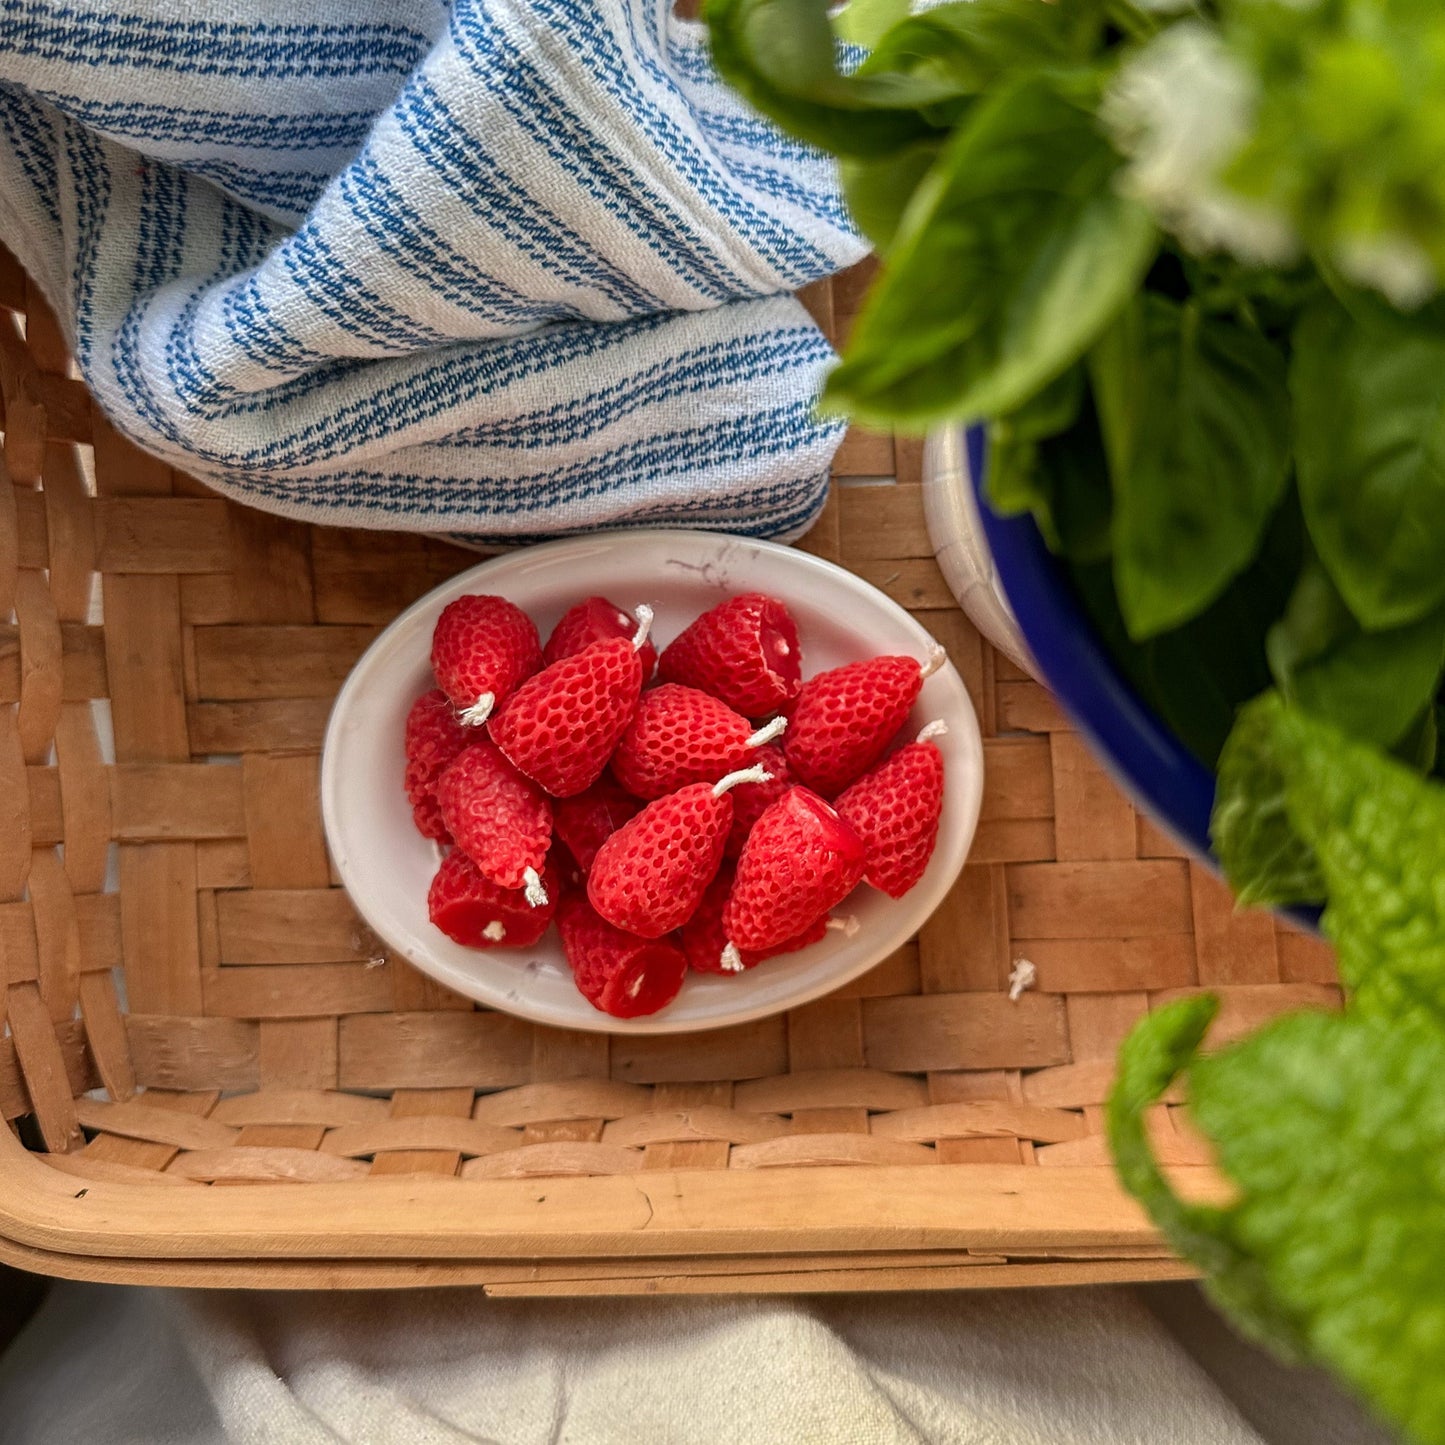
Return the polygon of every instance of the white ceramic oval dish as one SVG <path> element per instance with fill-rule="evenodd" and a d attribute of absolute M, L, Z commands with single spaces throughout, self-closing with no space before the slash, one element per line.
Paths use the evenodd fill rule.
<path fill-rule="evenodd" d="M 912 731 L 941 716 L 950 729 L 938 742 L 946 763 L 945 801 L 937 846 L 921 883 L 897 902 L 862 884 L 836 912 L 855 915 L 861 926 L 850 938 L 839 931 L 797 954 L 771 959 L 737 977 L 690 975 L 678 997 L 658 1014 L 636 1019 L 616 1019 L 593 1008 L 575 987 L 554 927 L 533 949 L 470 950 L 452 942 L 429 922 L 426 899 L 440 850 L 416 832 L 402 784 L 404 723 L 413 699 L 434 685 L 428 657 L 435 621 L 446 604 L 466 593 L 503 594 L 532 615 L 544 640 L 564 611 L 577 600 L 599 593 L 629 609 L 645 601 L 655 609 L 654 637 L 660 650 L 692 620 L 728 595 L 761 590 L 782 599 L 798 621 L 805 676 L 874 654 L 910 654 L 923 661 L 934 641 L 921 625 L 881 592 L 842 568 L 786 546 L 695 531 L 641 530 L 550 543 L 489 560 L 444 584 L 401 614 L 360 659 L 337 697 L 326 734 L 321 783 L 324 828 L 340 878 L 365 922 L 392 950 L 435 979 L 484 1005 L 557 1027 L 625 1034 L 677 1033 L 741 1024 L 802 1004 L 855 979 L 911 937 L 942 900 L 963 866 L 977 824 L 983 785 L 983 752 L 975 713 L 957 670 L 948 663 L 927 679 L 909 722 Z"/>

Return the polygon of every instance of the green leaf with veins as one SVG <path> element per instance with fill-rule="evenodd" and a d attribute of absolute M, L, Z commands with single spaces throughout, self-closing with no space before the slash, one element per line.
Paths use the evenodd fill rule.
<path fill-rule="evenodd" d="M 1119 195 L 1112 184 L 1119 160 L 1095 123 L 1096 78 L 1035 75 L 1003 86 L 972 110 L 915 193 L 849 345 L 844 362 L 829 378 L 824 403 L 860 418 L 917 427 L 940 419 L 994 417 L 1012 411 L 1078 359 L 1142 280 L 1156 244 L 1155 230 L 1143 208 Z"/>
<path fill-rule="evenodd" d="M 1283 906 L 1321 902 L 1325 895 L 1325 880 L 1312 848 L 1302 839 L 1287 813 L 1285 760 L 1281 757 L 1276 723 L 1284 703 L 1272 692 L 1241 711 L 1220 756 L 1211 829 L 1213 848 L 1242 908 L 1260 905 Z"/>
<path fill-rule="evenodd" d="M 1417 1010 L 1430 1014 L 1437 1026 L 1445 1027 L 1445 787 L 1300 711 L 1274 706 L 1265 712 L 1285 778 L 1285 802 L 1291 826 L 1317 857 L 1329 897 L 1322 928 L 1337 946 L 1341 976 L 1354 992 L 1353 1007 L 1358 1011 L 1400 1017 Z"/>
<path fill-rule="evenodd" d="M 1439 1367 L 1445 1340 L 1445 1194 L 1445 1033 L 1419 1015 L 1389 1022 L 1360 1015 L 1297 1013 L 1212 1056 L 1196 1055 L 1213 1000 L 1195 997 L 1154 1012 L 1126 1039 L 1108 1109 L 1108 1130 L 1122 1178 L 1176 1248 L 1211 1272 L 1206 1288 L 1252 1332 L 1275 1346 L 1330 1365 L 1423 1445 L 1445 1443 L 1445 1374 Z M 1145 1112 L 1186 1069 L 1191 1115 L 1217 1149 L 1221 1167 L 1238 1189 L 1238 1201 L 1221 1210 L 1182 1202 L 1162 1176 L 1144 1131 Z"/>
<path fill-rule="evenodd" d="M 1299 488 L 1311 537 L 1322 561 L 1354 616 L 1368 629 L 1378 630 L 1410 624 L 1445 605 L 1445 398 L 1445 333 L 1404 323 L 1361 325 L 1332 300 L 1311 306 L 1295 329 L 1290 377 Z"/>
<path fill-rule="evenodd" d="M 1156 294 L 1145 293 L 1135 334 L 1141 351 L 1131 373 L 1141 386 L 1129 396 L 1129 434 L 1111 444 L 1114 515 L 1113 548 L 1120 603 L 1132 637 L 1140 640 L 1168 631 L 1204 610 L 1249 563 L 1286 485 L 1290 454 L 1289 407 L 1283 355 L 1259 333 L 1225 316 L 1207 316 Z"/>
<path fill-rule="evenodd" d="M 1377 632 L 1366 632 L 1354 618 L 1324 568 L 1311 556 L 1301 574 L 1284 616 L 1271 630 L 1267 644 L 1272 672 L 1285 697 L 1351 735 L 1390 748 L 1420 722 L 1425 705 L 1435 696 L 1445 664 L 1445 607 L 1414 622 Z"/>
<path fill-rule="evenodd" d="M 1203 993 L 1156 1009 L 1134 1028 L 1119 1051 L 1116 1076 L 1107 1105 L 1106 1126 L 1114 1161 L 1123 1185 L 1143 1204 L 1173 1247 L 1209 1273 L 1209 1287 L 1242 1325 L 1285 1355 L 1301 1357 L 1306 1345 L 1297 1327 L 1272 1301 L 1265 1269 L 1232 1239 L 1226 1213 L 1216 1207 L 1182 1201 L 1162 1174 L 1145 1129 L 1147 1110 L 1158 1102 L 1183 1068 L 1196 1056 L 1200 1043 L 1218 1010 L 1218 999 Z"/>
<path fill-rule="evenodd" d="M 1336 945 L 1341 976 L 1352 990 L 1355 1010 L 1397 1017 L 1421 1011 L 1445 1027 L 1445 787 L 1269 693 L 1242 710 L 1222 758 L 1213 825 L 1214 846 L 1242 904 L 1328 900 L 1321 927 Z"/>

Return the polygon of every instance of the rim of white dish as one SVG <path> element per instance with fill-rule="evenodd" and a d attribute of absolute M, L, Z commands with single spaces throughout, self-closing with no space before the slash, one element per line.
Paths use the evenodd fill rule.
<path fill-rule="evenodd" d="M 417 619 L 436 612 L 454 597 L 477 591 L 506 592 L 496 579 L 551 564 L 565 555 L 587 555 L 645 540 L 651 546 L 673 544 L 680 550 L 705 546 L 714 556 L 701 562 L 700 572 L 721 566 L 735 547 L 770 556 L 794 572 L 813 573 L 842 584 L 916 637 L 920 659 L 937 643 L 931 633 L 892 598 L 844 567 L 788 545 L 698 529 L 640 529 L 592 534 L 519 548 L 490 558 L 444 582 L 400 613 L 362 654 L 338 692 L 328 720 L 321 761 L 321 805 L 327 843 L 340 880 L 360 917 L 389 950 L 437 981 L 487 1007 L 540 1024 L 572 1030 L 627 1035 L 656 1035 L 701 1032 L 758 1021 L 831 994 L 876 966 L 911 937 L 938 908 L 961 873 L 976 834 L 983 790 L 984 762 L 982 740 L 972 699 L 950 659 L 933 675 L 954 693 L 948 708 L 950 749 L 964 753 L 964 768 L 952 768 L 944 786 L 957 790 L 962 812 L 952 860 L 936 853 L 920 883 L 901 900 L 892 900 L 884 919 L 869 928 L 869 945 L 852 960 L 782 998 L 749 1005 L 747 985 L 753 970 L 728 983 L 739 992 L 738 1007 L 721 1017 L 696 1018 L 672 1004 L 658 1013 L 634 1019 L 616 1018 L 596 1010 L 578 994 L 587 1012 L 568 1013 L 491 984 L 429 951 L 421 941 L 395 937 L 389 917 L 378 914 L 357 874 L 358 866 L 341 835 L 341 731 L 374 674 L 404 645 L 409 659 L 416 643 L 407 637 Z M 503 962 L 506 950 L 477 951 L 478 957 Z"/>

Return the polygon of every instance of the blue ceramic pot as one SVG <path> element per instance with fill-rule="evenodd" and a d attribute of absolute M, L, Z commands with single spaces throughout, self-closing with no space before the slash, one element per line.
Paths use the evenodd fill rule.
<path fill-rule="evenodd" d="M 987 445 L 985 429 L 975 426 L 964 432 L 964 467 L 993 567 L 1036 670 L 1116 780 L 1150 816 L 1199 859 L 1217 869 L 1208 831 L 1215 795 L 1215 775 L 1195 757 L 1133 688 L 1098 636 L 1064 568 L 1051 552 L 1032 517 L 1000 517 L 989 505 L 984 486 Z M 1317 932 L 1321 909 L 1300 905 L 1276 910 L 1298 926 Z"/>
<path fill-rule="evenodd" d="M 1032 517 L 1001 517 L 990 508 L 985 492 L 986 434 L 982 427 L 970 427 L 964 435 L 968 478 L 997 574 L 1040 675 L 1121 785 L 1164 827 L 1200 858 L 1212 862 L 1209 825 L 1216 784 L 1212 772 L 1191 754 L 1131 686 L 1098 637 L 1063 567 L 1049 550 Z"/>

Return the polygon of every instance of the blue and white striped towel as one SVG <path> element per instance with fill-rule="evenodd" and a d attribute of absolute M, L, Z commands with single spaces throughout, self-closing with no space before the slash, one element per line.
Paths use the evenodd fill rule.
<path fill-rule="evenodd" d="M 84 375 L 107 412 L 136 441 L 240 500 L 307 521 L 472 534 L 505 541 L 629 523 L 675 523 L 790 537 L 815 515 L 841 428 L 813 411 L 831 349 L 790 291 L 858 259 L 864 248 L 845 214 L 830 163 L 756 119 L 714 76 L 699 25 L 674 18 L 667 0 L 37 0 L 0 0 L 0 232 L 62 315 Z"/>

